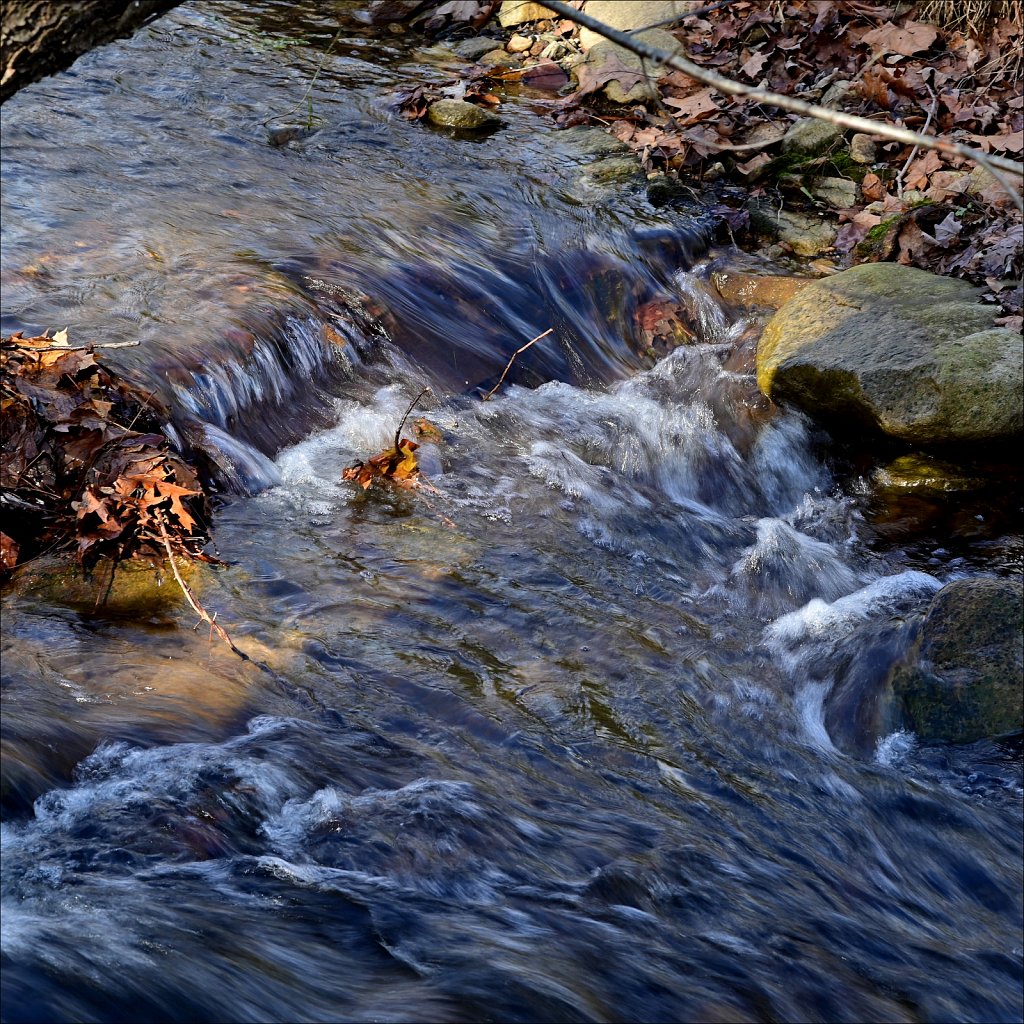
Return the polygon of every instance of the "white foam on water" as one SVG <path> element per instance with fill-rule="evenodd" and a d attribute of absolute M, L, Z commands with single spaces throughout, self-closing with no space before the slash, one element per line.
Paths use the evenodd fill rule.
<path fill-rule="evenodd" d="M 729 582 L 713 587 L 713 592 L 729 598 L 739 597 L 760 616 L 773 617 L 788 609 L 805 604 L 811 599 L 834 601 L 856 589 L 862 578 L 845 561 L 833 546 L 803 534 L 781 519 L 760 519 L 756 525 L 757 537 L 755 543 L 744 551 L 732 567 Z"/>
<path fill-rule="evenodd" d="M 902 602 L 933 594 L 943 585 L 936 578 L 917 570 L 909 570 L 902 573 L 877 579 L 863 588 L 831 603 L 819 598 L 814 599 L 798 610 L 783 616 L 766 627 L 763 634 L 764 643 L 788 666 L 793 668 L 808 655 L 804 645 L 844 638 L 859 624 L 874 616 L 892 613 Z"/>
<path fill-rule="evenodd" d="M 886 767 L 896 767 L 904 763 L 913 753 L 917 746 L 917 738 L 915 733 L 901 729 L 878 739 L 874 755 L 875 762 Z"/>

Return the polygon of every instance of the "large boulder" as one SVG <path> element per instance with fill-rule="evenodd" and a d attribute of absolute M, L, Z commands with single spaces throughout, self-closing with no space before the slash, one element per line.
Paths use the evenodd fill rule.
<path fill-rule="evenodd" d="M 587 62 L 593 75 L 608 78 L 602 92 L 614 103 L 627 104 L 651 98 L 657 94 L 652 81 L 665 73 L 665 68 L 642 62 L 636 54 L 609 41 L 591 29 L 581 27 L 579 39 L 581 48 L 587 53 Z M 645 31 L 636 30 L 675 18 L 680 19 L 696 6 L 691 0 L 589 0 L 584 11 L 613 29 L 633 33 L 635 38 L 659 50 L 674 52 L 679 48 L 678 41 L 664 28 L 650 28 Z M 616 69 L 622 72 L 621 79 L 613 76 Z"/>
<path fill-rule="evenodd" d="M 1024 364 L 1019 334 L 993 326 L 994 307 L 979 305 L 980 290 L 962 281 L 891 263 L 864 264 L 810 285 L 779 309 L 765 329 L 757 351 L 758 382 L 762 392 L 775 401 L 795 405 L 816 418 L 836 426 L 870 426 L 899 440 L 923 445 L 1011 439 L 1024 430 L 1024 404 L 1021 387 Z"/>
<path fill-rule="evenodd" d="M 933 598 L 914 649 L 893 672 L 892 689 L 908 724 L 922 739 L 961 743 L 1018 732 L 1024 729 L 1024 689 L 1021 682 L 1024 669 L 1024 640 L 1022 636 L 1022 590 L 1020 580 L 988 578 L 956 581 L 942 588 Z"/>

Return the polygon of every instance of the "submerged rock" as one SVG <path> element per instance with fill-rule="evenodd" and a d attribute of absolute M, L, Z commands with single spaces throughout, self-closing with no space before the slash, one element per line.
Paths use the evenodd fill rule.
<path fill-rule="evenodd" d="M 57 559 L 41 558 L 16 576 L 12 584 L 20 595 L 92 614 L 140 619 L 165 616 L 187 606 L 187 600 L 168 566 L 157 569 L 149 563 L 129 560 L 120 562 L 114 572 L 110 563 L 102 562 L 89 577 L 78 566 L 66 564 Z M 209 570 L 201 567 L 195 562 L 177 559 L 178 571 L 195 595 L 200 593 Z"/>
<path fill-rule="evenodd" d="M 599 184 L 611 184 L 625 182 L 637 177 L 641 169 L 638 160 L 634 157 L 610 157 L 598 160 L 586 166 L 584 170 L 584 175 Z"/>
<path fill-rule="evenodd" d="M 500 119 L 477 105 L 461 100 L 443 99 L 430 104 L 428 111 L 428 118 L 435 125 L 463 130 L 477 130 L 488 127 L 494 127 L 500 124 Z"/>
<path fill-rule="evenodd" d="M 893 692 L 909 724 L 921 739 L 963 743 L 1024 730 L 1024 691 L 1021 684 L 1024 667 L 1024 639 L 1021 632 L 1022 592 L 1019 580 L 989 578 L 956 581 L 942 588 L 933 598 L 911 657 L 895 668 L 892 678 Z"/>
<path fill-rule="evenodd" d="M 568 142 L 574 151 L 582 157 L 600 157 L 629 153 L 629 147 L 602 128 L 578 126 L 565 129 L 558 134 L 558 142 Z"/>
<path fill-rule="evenodd" d="M 915 444 L 927 445 L 1010 439 L 1021 432 L 1024 421 L 1021 392 L 1022 352 L 1019 336 L 1004 328 L 992 328 L 993 308 L 979 305 L 980 291 L 965 282 L 898 265 L 881 263 L 863 265 L 811 284 L 781 308 L 769 322 L 757 350 L 758 383 L 764 393 L 775 401 L 791 404 L 835 426 L 870 425 L 885 434 Z"/>

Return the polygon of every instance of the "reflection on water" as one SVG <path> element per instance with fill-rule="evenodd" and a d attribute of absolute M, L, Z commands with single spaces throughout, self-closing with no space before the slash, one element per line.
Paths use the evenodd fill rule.
<path fill-rule="evenodd" d="M 732 349 L 746 338 L 700 283 L 701 227 L 692 214 L 653 211 L 638 192 L 595 203 L 575 174 L 580 159 L 524 96 L 506 108 L 507 128 L 479 144 L 394 119 L 388 92 L 411 75 L 443 75 L 444 57 L 352 34 L 328 60 L 312 96 L 324 129 L 284 148 L 267 145 L 264 122 L 296 103 L 335 30 L 314 8 L 268 2 L 195 4 L 20 95 L 4 107 L 4 328 L 71 326 L 73 336 L 144 342 L 124 358 L 172 403 L 180 436 L 203 448 L 226 498 L 216 533 L 225 568 L 204 574 L 202 600 L 258 665 L 211 644 L 183 605 L 166 601 L 147 621 L 115 616 L 26 584 L 4 593 L 4 1019 L 9 1020 L 1014 1021 L 1021 1010 L 1021 773 L 1012 744 L 932 748 L 866 714 L 877 661 L 897 653 L 934 590 L 964 566 L 913 567 L 879 542 L 810 424 L 764 405 Z M 420 410 L 441 432 L 419 454 L 440 494 L 353 492 L 340 470 L 387 445 L 405 408 L 425 382 L 434 388 Z M 685 300 L 702 341 L 651 365 L 636 344 L 633 310 L 665 290 Z M 480 402 L 517 346 L 550 326 L 554 341 L 533 346 L 492 401 Z M 275 49 L 282 31 L 313 45 Z"/>

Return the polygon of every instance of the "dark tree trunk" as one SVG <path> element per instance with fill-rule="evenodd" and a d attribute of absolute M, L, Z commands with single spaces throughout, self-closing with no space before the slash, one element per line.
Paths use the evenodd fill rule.
<path fill-rule="evenodd" d="M 178 5 L 180 0 L 46 0 L 3 0 L 0 18 L 0 59 L 4 68 L 0 85 L 0 104 L 28 84 L 67 68 L 80 56 L 95 47 L 132 33 L 146 23 Z"/>

